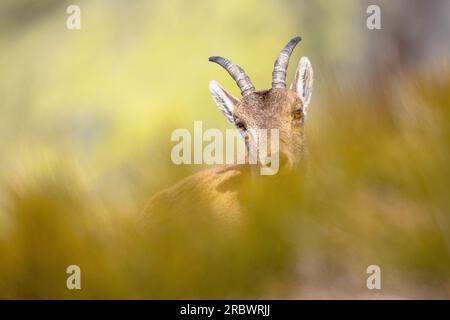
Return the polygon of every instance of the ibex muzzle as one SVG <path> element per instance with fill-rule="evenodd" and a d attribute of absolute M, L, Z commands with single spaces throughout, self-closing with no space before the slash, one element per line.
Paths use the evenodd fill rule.
<path fill-rule="evenodd" d="M 232 96 L 215 81 L 210 81 L 210 91 L 213 99 L 228 120 L 237 127 L 244 139 L 249 150 L 263 148 L 267 148 L 268 154 L 268 160 L 260 159 L 259 164 L 265 166 L 269 164 L 271 156 L 271 146 L 267 145 L 267 141 L 271 141 L 271 129 L 277 129 L 279 137 L 279 148 L 280 162 L 291 166 L 296 164 L 300 158 L 304 143 L 303 132 L 304 124 L 311 98 L 313 82 L 313 71 L 309 58 L 301 57 L 293 82 L 290 87 L 286 89 L 286 73 L 292 51 L 300 41 L 301 37 L 295 37 L 289 41 L 281 51 L 275 62 L 272 77 L 272 89 L 257 92 L 250 79 L 242 68 L 229 60 L 218 56 L 209 57 L 209 60 L 224 67 L 236 82 L 241 91 L 242 96 L 240 100 Z M 259 132 L 262 128 L 267 131 L 267 140 L 255 138 L 254 132 Z"/>

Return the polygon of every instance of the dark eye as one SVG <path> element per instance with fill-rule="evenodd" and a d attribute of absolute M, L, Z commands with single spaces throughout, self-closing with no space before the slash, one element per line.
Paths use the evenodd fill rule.
<path fill-rule="evenodd" d="M 299 110 L 295 110 L 293 113 L 293 118 L 294 120 L 298 120 L 302 118 L 302 110 L 298 109 Z"/>
<path fill-rule="evenodd" d="M 237 126 L 239 130 L 245 131 L 246 129 L 245 125 L 241 122 L 239 122 L 235 125 Z"/>

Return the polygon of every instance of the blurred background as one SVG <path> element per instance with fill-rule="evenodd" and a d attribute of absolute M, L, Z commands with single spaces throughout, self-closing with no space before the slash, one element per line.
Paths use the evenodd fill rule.
<path fill-rule="evenodd" d="M 0 12 L 0 298 L 14 299 L 83 298 L 91 299 L 140 298 L 450 298 L 450 123 L 450 41 L 450 2 L 444 0 L 350 1 L 201 1 L 114 1 L 2 0 Z M 177 128 L 193 129 L 193 120 L 202 120 L 205 128 L 231 128 L 210 97 L 207 84 L 214 78 L 237 97 L 240 91 L 225 71 L 207 60 L 210 55 L 222 55 L 244 67 L 258 90 L 269 88 L 274 60 L 285 43 L 296 34 L 304 38 L 292 55 L 288 78 L 291 82 L 299 57 L 308 55 L 314 67 L 315 85 L 306 128 L 309 149 L 307 176 L 300 172 L 264 182 L 250 195 L 248 224 L 234 232 L 211 221 L 169 221 L 153 234 L 139 232 L 139 213 L 152 194 L 199 170 L 201 166 L 175 166 L 170 159 L 170 133 Z M 65 269 L 70 263 L 81 266 L 82 290 L 67 290 Z M 366 287 L 366 267 L 373 264 L 381 266 L 382 290 L 369 291 Z M 66 29 L 67 7 L 72 3 L 81 7 L 81 30 Z M 367 5 L 380 5 L 382 30 L 367 30 Z M 194 207 L 185 209 L 190 215 L 207 215 Z"/>

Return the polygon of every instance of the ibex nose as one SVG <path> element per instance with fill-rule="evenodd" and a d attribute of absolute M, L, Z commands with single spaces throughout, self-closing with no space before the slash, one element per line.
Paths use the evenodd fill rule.
<path fill-rule="evenodd" d="M 291 157 L 286 153 L 285 152 L 281 152 L 279 156 L 279 164 L 280 168 L 292 168 L 294 164 Z"/>

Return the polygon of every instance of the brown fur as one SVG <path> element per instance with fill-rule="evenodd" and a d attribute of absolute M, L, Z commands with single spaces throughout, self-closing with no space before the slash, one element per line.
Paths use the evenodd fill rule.
<path fill-rule="evenodd" d="M 236 106 L 235 114 L 236 122 L 240 121 L 244 123 L 247 129 L 278 129 L 280 140 L 280 154 L 286 157 L 285 160 L 288 160 L 290 165 L 296 164 L 299 160 L 303 145 L 303 127 L 304 118 L 293 120 L 293 113 L 297 110 L 303 111 L 303 107 L 302 102 L 294 91 L 276 88 L 268 90 L 256 92 L 243 98 Z M 253 139 L 250 135 L 247 139 Z"/>
<path fill-rule="evenodd" d="M 226 166 L 224 165 L 200 171 L 188 177 L 183 179 L 174 185 L 157 193 L 151 197 L 144 210 L 143 217 L 145 224 L 151 222 L 152 218 L 161 219 L 154 214 L 163 214 L 167 216 L 175 217 L 179 215 L 183 216 L 191 214 L 201 214 L 213 211 L 218 219 L 232 223 L 239 221 L 242 213 L 239 197 L 239 193 L 242 181 L 249 174 L 248 167 L 236 165 Z"/>

